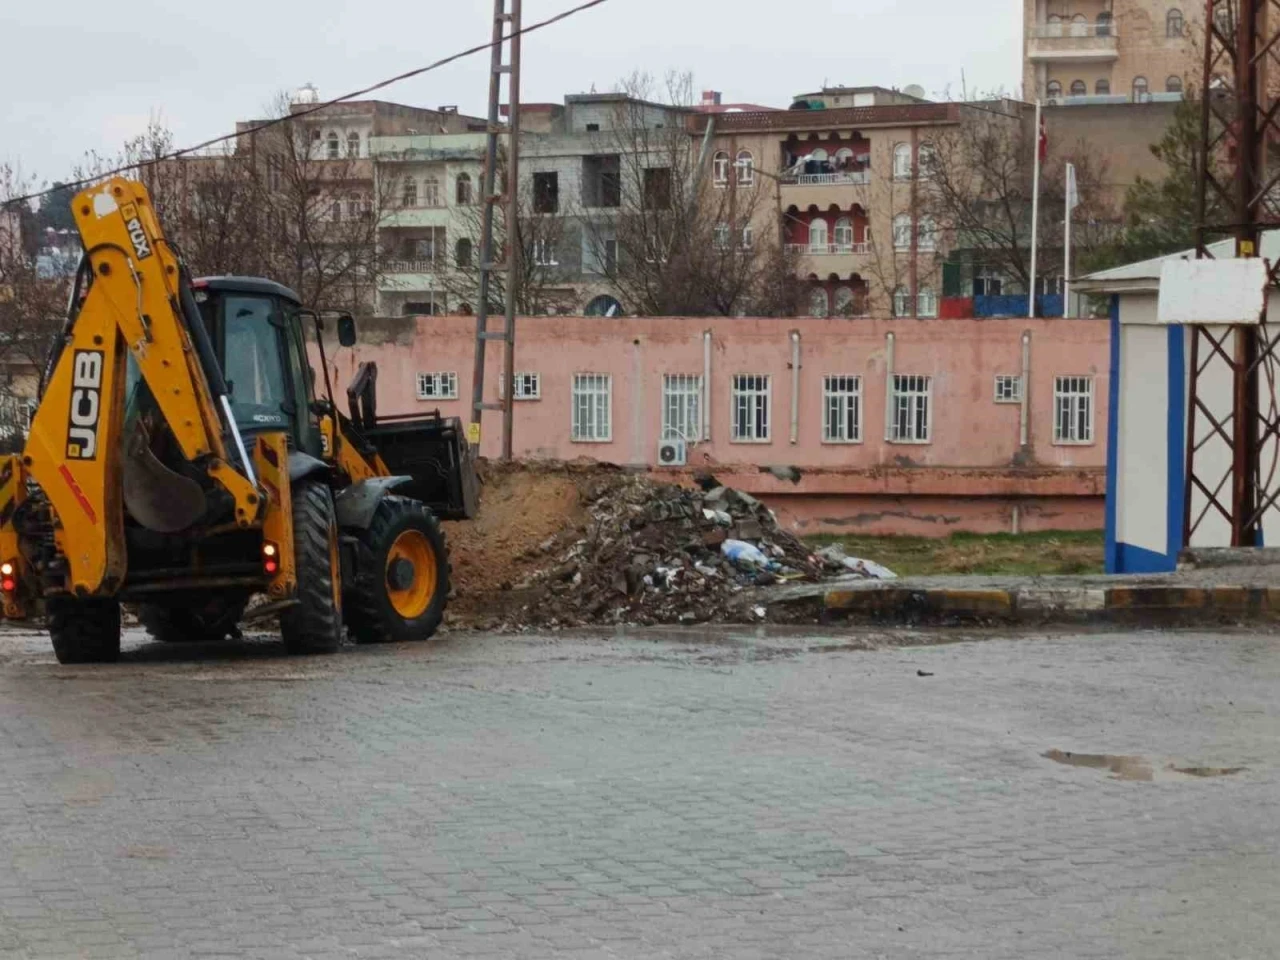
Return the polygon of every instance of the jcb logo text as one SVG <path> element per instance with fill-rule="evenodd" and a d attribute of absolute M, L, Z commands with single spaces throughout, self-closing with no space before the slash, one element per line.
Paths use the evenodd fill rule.
<path fill-rule="evenodd" d="M 103 372 L 103 355 L 102 351 L 76 350 L 73 358 L 72 387 L 69 416 L 67 459 L 94 460 L 98 451 L 98 428 L 101 404 L 100 398 Z"/>

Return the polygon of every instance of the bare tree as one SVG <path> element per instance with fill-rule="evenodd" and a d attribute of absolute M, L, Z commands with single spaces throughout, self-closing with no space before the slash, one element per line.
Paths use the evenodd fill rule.
<path fill-rule="evenodd" d="M 0 166 L 0 382 L 0 389 L 7 395 L 13 395 L 17 381 L 33 379 L 42 366 L 52 340 L 62 328 L 70 279 L 56 272 L 41 269 L 34 232 L 33 210 L 26 202 L 13 202 L 13 198 L 30 193 L 35 186 L 32 180 L 21 176 L 8 166 Z"/>
<path fill-rule="evenodd" d="M 753 171 L 735 171 L 725 186 L 716 186 L 701 154 L 701 143 L 690 136 L 685 122 L 693 99 L 691 75 L 669 75 L 661 86 L 648 74 L 636 73 L 620 83 L 609 127 L 598 134 L 599 153 L 586 165 L 582 207 L 577 214 L 595 270 L 618 294 L 628 310 L 647 315 L 794 315 L 800 288 L 795 276 L 796 260 L 784 250 L 777 229 L 758 234 L 753 225 L 763 204 L 771 202 L 771 194 Z"/>
<path fill-rule="evenodd" d="M 568 239 L 565 218 L 555 213 L 542 213 L 530 187 L 523 186 L 518 199 L 516 242 L 520 245 L 517 260 L 517 281 L 514 285 L 517 313 L 524 315 L 562 314 L 572 311 L 578 295 L 571 285 L 573 277 L 560 266 Z M 437 252 L 437 263 L 443 263 L 437 274 L 451 302 L 479 308 L 480 284 L 479 264 L 484 206 L 475 202 L 456 208 L 452 222 L 456 228 L 452 251 Z M 504 202 L 495 209 L 493 244 L 497 268 L 491 272 L 489 293 L 491 312 L 501 313 L 505 304 L 510 280 L 506 269 L 508 244 L 510 236 L 508 207 Z M 500 153 L 499 162 L 505 170 L 505 161 Z"/>
<path fill-rule="evenodd" d="M 999 100 L 979 106 L 964 105 L 961 124 L 935 134 L 919 165 L 926 184 L 922 192 L 922 206 L 953 247 L 1027 290 L 1031 281 L 1030 256 L 1033 225 L 1032 170 L 1040 136 L 1026 116 Z M 1075 165 L 1080 203 L 1073 214 L 1073 245 L 1083 254 L 1113 240 L 1119 225 L 1116 213 L 1108 207 L 1104 162 L 1084 144 L 1053 143 L 1042 165 L 1038 225 L 1042 265 L 1054 262 L 1049 257 L 1061 254 L 1065 220 L 1066 164 Z"/>
<path fill-rule="evenodd" d="M 920 313 L 922 291 L 932 290 L 936 296 L 940 293 L 937 274 L 947 238 L 941 234 L 935 212 L 922 195 L 928 185 L 919 177 L 899 178 L 891 168 L 884 171 L 876 170 L 869 185 L 870 209 L 889 211 L 889 230 L 868 230 L 867 241 L 869 284 L 868 295 L 875 313 L 915 317 Z M 854 303 L 849 309 L 856 314 L 866 312 L 864 305 Z"/>
<path fill-rule="evenodd" d="M 237 274 L 267 277 L 293 289 L 310 306 L 363 312 L 371 308 L 379 270 L 377 239 L 379 221 L 397 187 L 394 181 L 375 182 L 370 158 L 350 155 L 344 146 L 335 156 L 309 132 L 314 128 L 291 118 L 288 97 L 279 96 L 268 116 L 280 122 L 262 128 L 263 120 L 248 124 L 231 148 L 167 159 L 173 148 L 172 134 L 161 122 L 153 121 L 144 133 L 126 143 L 118 157 L 88 156 L 76 176 L 92 179 L 111 167 L 130 166 L 130 175 L 146 184 L 166 236 L 180 251 L 193 274 Z"/>

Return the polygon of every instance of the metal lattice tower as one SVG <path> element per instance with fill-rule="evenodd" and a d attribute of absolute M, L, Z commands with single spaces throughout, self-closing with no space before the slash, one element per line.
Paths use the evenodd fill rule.
<path fill-rule="evenodd" d="M 479 447 L 484 410 L 499 410 L 503 413 L 502 456 L 506 461 L 512 458 L 512 425 L 513 419 L 515 320 L 520 250 L 518 206 L 519 170 L 521 22 L 521 0 L 494 0 L 493 40 L 487 126 L 486 157 L 481 186 L 483 209 L 479 270 L 479 284 L 471 419 L 467 439 L 473 447 Z M 505 241 L 506 250 L 505 323 L 501 330 L 489 330 L 490 298 L 493 271 L 500 268 L 495 261 L 494 226 L 497 204 L 507 203 Z M 498 404 L 484 402 L 486 344 L 492 339 L 504 342 L 504 389 Z M 498 189 L 499 138 L 507 135 L 508 165 L 505 194 Z M 500 121 L 502 75 L 508 76 L 509 123 L 504 127 Z M 508 55 L 504 62 L 504 48 Z"/>
<path fill-rule="evenodd" d="M 1280 0 L 1206 0 L 1200 167 L 1197 190 L 1198 220 L 1197 257 L 1211 259 L 1210 245 L 1219 240 L 1232 239 L 1234 257 L 1259 257 L 1262 232 L 1280 226 L 1280 98 L 1268 80 L 1280 80 Z M 1195 325 L 1191 333 L 1189 415 L 1184 535 L 1186 544 L 1212 511 L 1230 523 L 1232 546 L 1261 546 L 1261 520 L 1280 498 L 1280 490 L 1269 495 L 1271 477 L 1263 478 L 1262 450 L 1269 440 L 1280 444 L 1280 415 L 1270 401 L 1265 412 L 1260 402 L 1260 384 L 1264 373 L 1273 397 L 1279 337 L 1272 337 L 1265 313 L 1259 326 L 1231 326 L 1219 331 Z M 1204 401 L 1200 387 L 1209 367 L 1219 360 L 1229 368 L 1233 384 L 1232 412 L 1226 417 L 1217 416 Z M 1270 264 L 1270 287 L 1280 287 L 1280 263 Z M 1218 209 L 1229 212 L 1226 222 L 1212 222 Z M 1224 472 L 1220 465 L 1228 445 L 1230 466 Z M 1200 496 L 1205 502 L 1198 507 L 1192 502 Z"/>

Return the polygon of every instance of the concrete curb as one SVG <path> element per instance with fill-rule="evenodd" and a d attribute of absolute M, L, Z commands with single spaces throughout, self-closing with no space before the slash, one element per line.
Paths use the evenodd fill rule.
<path fill-rule="evenodd" d="M 971 589 L 939 587 L 923 588 L 886 583 L 871 589 L 831 589 L 823 597 L 823 611 L 826 618 L 903 622 L 992 621 L 1041 623 L 1064 622 L 1174 623 L 1213 622 L 1280 622 L 1280 588 L 1232 586 L 1193 587 L 1176 585 L 1120 585 L 1108 588 L 1029 585 L 1015 588 Z"/>

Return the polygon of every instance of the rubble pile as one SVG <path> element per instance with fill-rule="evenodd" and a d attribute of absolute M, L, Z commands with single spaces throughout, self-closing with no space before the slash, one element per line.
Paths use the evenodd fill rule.
<path fill-rule="evenodd" d="M 546 557 L 546 562 L 513 589 L 529 596 L 515 618 L 521 624 L 535 626 L 569 626 L 593 624 L 648 624 L 747 620 L 764 617 L 764 610 L 742 602 L 745 588 L 798 580 L 814 580 L 850 571 L 838 561 L 814 555 L 799 539 L 780 529 L 768 508 L 751 496 L 704 479 L 705 491 L 657 483 L 639 474 L 603 474 L 580 488 L 586 515 L 577 537 Z M 547 551 L 553 544 L 541 544 L 537 549 Z"/>

